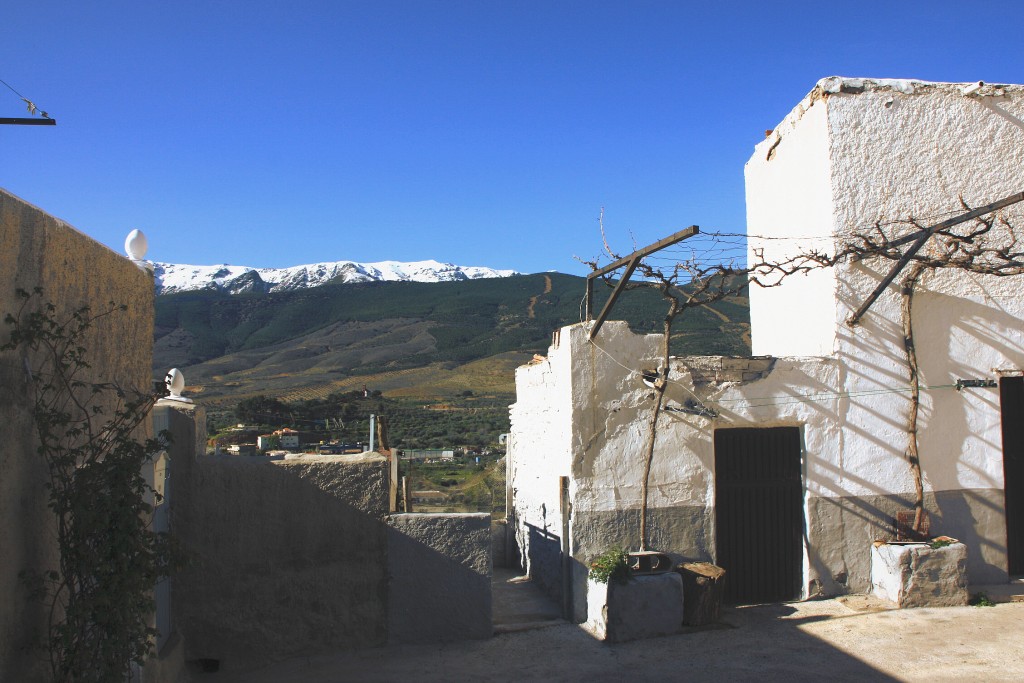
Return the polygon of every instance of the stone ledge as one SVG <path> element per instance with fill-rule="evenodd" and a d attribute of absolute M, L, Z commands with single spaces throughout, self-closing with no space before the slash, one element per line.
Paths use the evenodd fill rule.
<path fill-rule="evenodd" d="M 690 372 L 694 385 L 707 384 L 734 383 L 750 382 L 762 379 L 772 372 L 776 359 L 772 357 L 738 357 L 716 356 L 688 356 L 684 358 L 677 357 L 673 359 L 677 364 L 679 368 Z"/>

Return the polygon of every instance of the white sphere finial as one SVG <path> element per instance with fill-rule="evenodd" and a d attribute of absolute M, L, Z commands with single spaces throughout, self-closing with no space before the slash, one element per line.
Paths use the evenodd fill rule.
<path fill-rule="evenodd" d="M 191 403 L 190 399 L 181 396 L 181 393 L 185 387 L 185 380 L 182 372 L 176 368 L 172 368 L 167 374 L 165 378 L 165 383 L 169 393 L 167 399 L 180 402 Z"/>
<path fill-rule="evenodd" d="M 143 232 L 137 229 L 133 229 L 126 238 L 125 243 L 125 250 L 127 255 L 134 261 L 143 261 L 148 248 L 148 241 Z"/>

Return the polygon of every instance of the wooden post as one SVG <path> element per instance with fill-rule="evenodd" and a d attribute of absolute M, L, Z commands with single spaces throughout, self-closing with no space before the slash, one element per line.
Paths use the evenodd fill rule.
<path fill-rule="evenodd" d="M 705 626 L 718 622 L 724 590 L 725 570 L 715 565 L 704 562 L 680 564 L 675 570 L 682 576 L 684 593 L 684 624 L 691 626 Z"/>
<path fill-rule="evenodd" d="M 571 548 L 569 540 L 571 506 L 569 496 L 569 476 L 559 476 L 559 492 L 561 524 L 561 553 L 562 587 L 562 606 L 563 618 L 572 621 L 572 575 Z"/>

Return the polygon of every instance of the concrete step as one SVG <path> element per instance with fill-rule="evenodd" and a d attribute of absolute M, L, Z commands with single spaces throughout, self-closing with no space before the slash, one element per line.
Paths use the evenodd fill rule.
<path fill-rule="evenodd" d="M 495 568 L 492 577 L 492 620 L 495 634 L 532 630 L 565 623 L 561 616 L 561 611 L 558 605 L 545 594 L 528 577 L 513 569 Z"/>

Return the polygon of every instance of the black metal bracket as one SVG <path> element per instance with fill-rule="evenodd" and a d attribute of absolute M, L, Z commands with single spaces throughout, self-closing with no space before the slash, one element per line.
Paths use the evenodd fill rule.
<path fill-rule="evenodd" d="M 676 407 L 671 405 L 664 405 L 663 410 L 667 412 L 676 412 L 710 418 L 714 418 L 718 417 L 718 412 L 712 408 L 708 407 L 696 400 L 692 399 L 686 399 L 680 407 Z"/>
<path fill-rule="evenodd" d="M 6 118 L 0 118 L 0 125 L 56 125 L 56 120 L 49 118 L 28 118 L 18 117 L 12 118 L 8 117 Z"/>
<path fill-rule="evenodd" d="M 994 388 L 998 386 L 995 380 L 987 379 L 957 379 L 955 383 L 955 390 L 960 391 L 965 388 Z"/>

